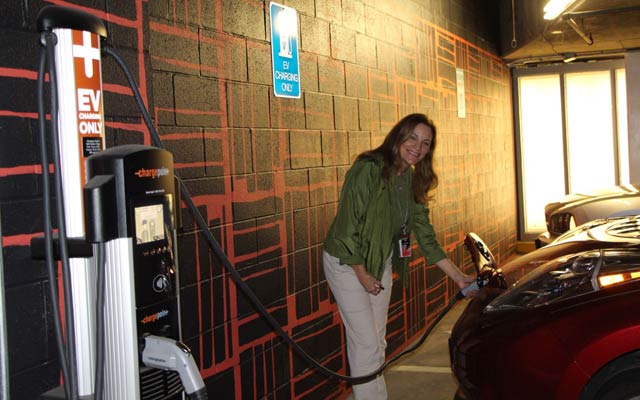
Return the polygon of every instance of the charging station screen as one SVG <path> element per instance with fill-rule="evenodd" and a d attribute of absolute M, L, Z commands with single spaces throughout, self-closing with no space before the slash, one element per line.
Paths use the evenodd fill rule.
<path fill-rule="evenodd" d="M 152 205 L 140 206 L 135 208 L 135 221 L 136 243 L 139 244 L 143 244 L 165 239 L 164 220 L 164 213 L 163 204 L 154 204 Z"/>

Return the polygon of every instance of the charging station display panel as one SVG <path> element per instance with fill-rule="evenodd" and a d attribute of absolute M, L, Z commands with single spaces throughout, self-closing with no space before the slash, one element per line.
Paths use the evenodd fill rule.
<path fill-rule="evenodd" d="M 160 196 L 143 197 L 133 202 L 134 236 L 136 245 L 145 247 L 149 246 L 153 246 L 155 242 L 171 242 L 170 233 L 173 229 L 173 197 L 170 193 Z"/>
<path fill-rule="evenodd" d="M 139 245 L 165 239 L 165 219 L 164 204 L 153 204 L 151 205 L 135 207 L 135 221 L 136 243 Z"/>

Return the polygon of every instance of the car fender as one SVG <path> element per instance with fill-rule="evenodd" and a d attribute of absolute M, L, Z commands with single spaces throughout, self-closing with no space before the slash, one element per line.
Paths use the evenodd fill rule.
<path fill-rule="evenodd" d="M 563 375 L 561 382 L 564 382 L 558 389 L 555 398 L 559 400 L 574 399 L 578 399 L 582 390 L 592 376 L 596 374 L 600 368 L 619 357 L 627 353 L 640 349 L 640 326 L 631 326 L 602 337 L 583 348 L 576 354 L 575 361 L 567 369 Z"/>

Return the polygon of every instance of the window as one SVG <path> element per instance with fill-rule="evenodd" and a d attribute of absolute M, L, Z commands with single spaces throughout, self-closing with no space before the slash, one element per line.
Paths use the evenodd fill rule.
<path fill-rule="evenodd" d="M 563 196 L 565 189 L 563 143 L 560 80 L 558 75 L 541 75 L 523 78 L 519 80 L 521 133 L 520 137 L 521 149 L 523 190 L 524 212 L 524 220 L 527 230 L 538 231 L 545 231 L 545 226 L 544 214 L 540 219 L 540 210 L 543 210 L 548 198 Z"/>
<path fill-rule="evenodd" d="M 516 122 L 519 187 L 520 239 L 531 240 L 539 233 L 546 230 L 544 208 L 546 204 L 560 199 L 564 194 L 596 190 L 629 182 L 628 143 L 626 125 L 626 81 L 622 61 L 566 65 L 514 70 L 514 84 L 516 103 Z"/>
<path fill-rule="evenodd" d="M 616 115 L 618 131 L 618 150 L 620 178 L 620 184 L 628 184 L 632 182 L 630 180 L 629 169 L 630 162 L 629 157 L 629 148 L 627 118 L 627 107 L 626 84 L 626 74 L 624 69 L 616 69 L 616 101 L 617 115 Z"/>
<path fill-rule="evenodd" d="M 567 154 L 568 160 L 569 192 L 587 192 L 592 190 L 610 187 L 616 184 L 616 166 L 614 150 L 615 141 L 614 132 L 613 109 L 610 71 L 596 71 L 572 73 L 565 74 L 566 104 Z"/>

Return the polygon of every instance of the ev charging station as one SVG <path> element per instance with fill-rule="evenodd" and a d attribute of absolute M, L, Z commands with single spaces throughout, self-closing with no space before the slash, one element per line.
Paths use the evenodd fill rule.
<path fill-rule="evenodd" d="M 77 386 L 77 399 L 100 397 L 112 400 L 179 399 L 186 393 L 191 399 L 206 399 L 206 389 L 189 349 L 181 342 L 176 233 L 179 209 L 179 200 L 171 153 L 155 147 L 139 145 L 118 146 L 105 150 L 102 93 L 100 40 L 107 36 L 103 22 L 91 14 L 59 6 L 45 6 L 38 15 L 38 30 L 55 36 L 45 41 L 54 43 L 54 68 L 50 72 L 52 90 L 57 89 L 58 110 L 51 109 L 51 122 L 57 127 L 60 168 L 56 173 L 61 176 L 67 238 L 92 249 L 89 255 L 69 254 L 70 292 L 64 294 L 72 299 L 73 316 L 66 332 L 67 339 L 74 336 L 73 379 Z M 104 391 L 95 394 L 97 360 L 103 360 Z M 96 307 L 98 273 L 104 273 L 104 307 Z M 97 354 L 96 335 L 104 336 L 104 355 Z M 60 389 L 43 394 L 42 399 L 61 399 Z M 60 259 L 64 257 L 63 245 L 59 246 Z M 94 254 L 104 252 L 104 260 Z M 96 326 L 105 328 L 98 333 Z"/>
<path fill-rule="evenodd" d="M 176 374 L 148 366 L 164 368 L 162 357 L 183 357 L 183 348 L 180 344 L 180 324 L 176 256 L 176 212 L 178 205 L 173 169 L 173 156 L 165 150 L 141 145 L 125 145 L 111 148 L 93 155 L 87 159 L 88 182 L 85 188 L 85 205 L 87 212 L 87 240 L 105 243 L 105 350 L 105 395 L 107 399 L 172 398 L 182 392 L 181 377 L 189 394 L 188 382 L 193 381 L 193 368 L 175 368 Z M 140 348 L 143 362 L 139 366 Z M 164 397 L 156 397 L 159 392 Z"/>

